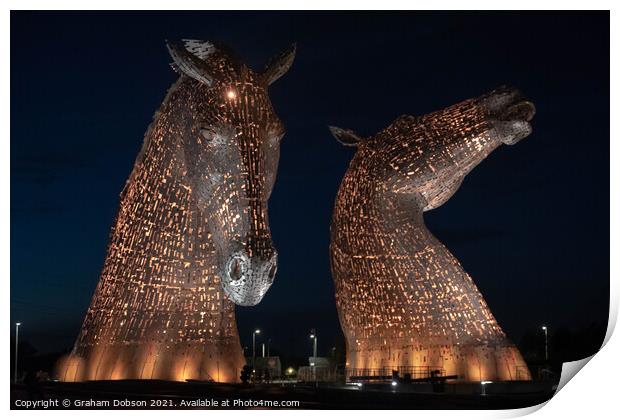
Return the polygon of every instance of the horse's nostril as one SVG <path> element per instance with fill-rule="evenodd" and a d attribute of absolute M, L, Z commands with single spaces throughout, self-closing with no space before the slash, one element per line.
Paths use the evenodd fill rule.
<path fill-rule="evenodd" d="M 275 276 L 277 269 L 277 264 L 275 263 L 273 263 L 268 273 L 268 278 L 271 280 L 273 280 Z"/>
<path fill-rule="evenodd" d="M 235 281 L 240 279 L 243 275 L 243 268 L 241 262 L 238 258 L 235 258 L 232 262 L 230 266 L 229 273 L 231 279 Z"/>
<path fill-rule="evenodd" d="M 524 100 L 507 107 L 499 118 L 504 121 L 519 120 L 530 121 L 534 118 L 535 110 L 534 104 L 528 101 Z"/>

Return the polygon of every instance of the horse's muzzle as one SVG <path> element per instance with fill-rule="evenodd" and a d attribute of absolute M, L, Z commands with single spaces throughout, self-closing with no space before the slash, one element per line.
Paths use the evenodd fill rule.
<path fill-rule="evenodd" d="M 232 253 L 224 265 L 221 275 L 221 284 L 227 296 L 236 304 L 242 306 L 253 306 L 259 303 L 273 282 L 277 269 L 277 253 L 274 249 L 269 259 L 258 256 L 249 257 L 245 251 L 239 251 Z"/>

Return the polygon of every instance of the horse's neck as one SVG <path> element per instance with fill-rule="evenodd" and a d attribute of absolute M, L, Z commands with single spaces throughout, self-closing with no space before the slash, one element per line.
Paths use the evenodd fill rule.
<path fill-rule="evenodd" d="M 192 262 L 192 266 L 213 266 L 215 260 L 208 250 L 212 249 L 212 238 L 206 230 L 208 214 L 204 214 L 198 207 L 192 195 L 192 189 L 186 175 L 187 170 L 182 142 L 185 134 L 171 129 L 170 125 L 183 118 L 182 107 L 177 102 L 182 101 L 182 94 L 175 95 L 183 86 L 184 78 L 180 77 L 169 89 L 161 105 L 154 115 L 153 120 L 146 131 L 143 144 L 120 199 L 131 207 L 132 200 L 153 200 L 159 203 L 150 219 L 159 221 L 160 228 L 169 229 L 166 225 L 181 209 L 186 215 L 173 221 L 178 224 L 176 233 L 181 243 L 185 241 L 180 238 L 190 236 L 192 241 L 191 254 L 186 256 Z M 128 187 L 135 189 L 131 197 L 124 197 Z M 190 279 L 198 275 L 191 268 L 187 274 Z M 136 189 L 144 192 L 136 194 Z"/>
<path fill-rule="evenodd" d="M 400 196 L 385 190 L 372 181 L 354 174 L 349 174 L 342 187 L 337 201 L 335 218 L 334 237 L 337 246 L 343 250 L 347 249 L 356 256 L 369 257 L 393 253 L 414 252 L 418 249 L 422 249 L 431 244 L 435 239 L 425 226 L 421 208 L 412 200 L 405 196 Z M 355 193 L 350 192 L 354 189 Z"/>
<path fill-rule="evenodd" d="M 179 77 L 168 89 L 162 102 L 154 114 L 151 122 L 146 130 L 141 148 L 135 160 L 133 169 L 125 184 L 125 188 L 132 183 L 139 171 L 145 169 L 143 165 L 146 153 L 165 153 L 164 148 L 154 152 L 152 147 L 156 134 L 156 129 L 161 122 L 161 118 L 165 115 L 167 115 L 167 111 L 176 91 L 178 90 L 184 80 L 184 77 Z M 175 144 L 179 136 L 175 138 L 163 140 L 166 141 L 172 140 Z M 172 134 L 166 133 L 169 137 Z"/>
<path fill-rule="evenodd" d="M 366 313 L 377 315 L 392 322 L 391 331 L 383 327 L 382 335 L 396 334 L 401 337 L 414 331 L 417 336 L 437 336 L 438 332 L 433 326 L 445 327 L 454 324 L 461 327 L 447 329 L 442 334 L 454 342 L 466 342 L 468 331 L 480 331 L 480 337 L 489 340 L 504 336 L 478 290 L 458 261 L 440 241 L 425 227 L 420 207 L 410 206 L 407 213 L 407 201 L 400 196 L 377 194 L 377 188 L 368 187 L 361 183 L 347 183 L 354 180 L 348 179 L 344 184 L 345 189 L 336 207 L 336 226 L 333 226 L 332 256 L 337 292 L 341 307 L 348 308 L 351 303 L 364 296 L 374 296 L 363 301 Z M 361 328 L 364 322 L 352 321 L 361 315 L 353 310 L 343 309 L 352 328 Z M 421 306 L 420 301 L 430 309 L 433 302 L 440 302 L 445 308 L 452 307 L 449 312 L 432 309 L 428 316 Z M 351 187 L 363 194 L 347 202 L 346 196 Z M 357 291 L 352 296 L 351 290 Z"/>

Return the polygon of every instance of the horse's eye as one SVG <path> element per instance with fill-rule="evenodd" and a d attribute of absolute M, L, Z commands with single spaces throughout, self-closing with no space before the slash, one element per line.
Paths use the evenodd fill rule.
<path fill-rule="evenodd" d="M 211 129 L 207 128 L 201 128 L 199 132 L 201 138 L 207 141 L 213 141 L 216 135 L 215 132 Z"/>

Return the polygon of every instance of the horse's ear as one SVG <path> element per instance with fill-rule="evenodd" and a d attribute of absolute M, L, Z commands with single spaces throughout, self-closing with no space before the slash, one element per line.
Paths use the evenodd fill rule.
<path fill-rule="evenodd" d="M 272 58 L 267 64 L 261 74 L 261 76 L 267 85 L 270 85 L 286 73 L 290 68 L 294 60 L 296 52 L 296 44 L 292 44 L 288 49 Z"/>
<path fill-rule="evenodd" d="M 213 45 L 207 42 L 203 42 L 191 40 L 185 40 L 185 47 L 179 46 L 172 42 L 166 41 L 167 48 L 174 62 L 172 65 L 174 70 L 178 72 L 184 74 L 209 86 L 213 85 L 214 77 L 210 72 L 206 62 L 204 61 L 208 54 L 212 53 L 214 49 Z"/>
<path fill-rule="evenodd" d="M 330 131 L 335 138 L 339 142 L 343 145 L 349 147 L 357 147 L 360 143 L 364 141 L 364 139 L 352 130 L 339 128 L 334 126 L 329 126 Z"/>

